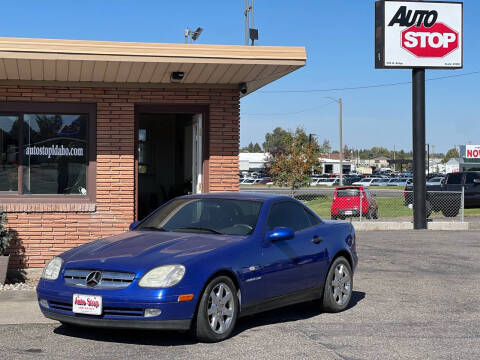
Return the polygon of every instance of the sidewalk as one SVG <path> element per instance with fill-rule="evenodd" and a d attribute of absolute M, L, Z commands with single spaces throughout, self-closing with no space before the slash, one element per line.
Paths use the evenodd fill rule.
<path fill-rule="evenodd" d="M 44 317 L 39 308 L 37 301 L 36 292 L 33 290 L 21 290 L 17 291 L 0 291 L 0 325 L 12 324 L 51 323 L 55 323 L 55 322 Z"/>

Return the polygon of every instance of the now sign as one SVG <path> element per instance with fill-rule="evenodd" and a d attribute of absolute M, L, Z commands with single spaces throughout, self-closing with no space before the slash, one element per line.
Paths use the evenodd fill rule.
<path fill-rule="evenodd" d="M 466 145 L 466 152 L 465 157 L 471 159 L 480 159 L 480 145 Z"/>
<path fill-rule="evenodd" d="M 459 2 L 387 1 L 380 0 L 375 3 L 376 38 L 375 47 L 375 68 L 461 68 L 463 64 L 463 3 Z"/>

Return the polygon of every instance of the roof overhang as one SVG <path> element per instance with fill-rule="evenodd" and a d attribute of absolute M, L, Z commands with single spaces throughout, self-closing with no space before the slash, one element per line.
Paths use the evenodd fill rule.
<path fill-rule="evenodd" d="M 241 83 L 247 83 L 247 91 L 244 96 L 288 74 L 305 65 L 306 61 L 305 47 L 248 46 L 224 45 L 174 44 L 72 40 L 16 38 L 0 38 L 0 82 L 36 81 L 84 84 L 88 83 L 111 84 L 161 85 L 172 84 L 170 76 L 173 71 L 184 71 L 185 77 L 180 83 L 184 85 L 239 88 Z"/>

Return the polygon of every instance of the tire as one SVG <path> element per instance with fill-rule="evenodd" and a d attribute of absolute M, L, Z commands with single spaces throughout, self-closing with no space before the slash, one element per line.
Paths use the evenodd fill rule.
<path fill-rule="evenodd" d="M 331 218 L 333 220 L 337 220 L 337 216 L 332 215 Z"/>
<path fill-rule="evenodd" d="M 349 263 L 345 257 L 340 256 L 332 263 L 325 281 L 322 302 L 322 307 L 325 312 L 339 312 L 345 310 L 348 306 L 351 299 L 353 287 L 353 274 Z"/>
<path fill-rule="evenodd" d="M 195 337 L 199 340 L 205 342 L 217 342 L 227 339 L 231 334 L 235 326 L 238 314 L 239 304 L 236 287 L 230 278 L 225 276 L 219 276 L 211 281 L 206 287 L 201 297 L 197 312 L 195 321 L 192 327 Z M 222 320 L 215 320 L 215 317 Z M 214 312 L 211 314 L 207 313 Z"/>
<path fill-rule="evenodd" d="M 455 207 L 454 208 L 450 208 L 442 209 L 442 214 L 446 217 L 455 217 L 457 216 L 459 212 L 459 208 Z"/>
<path fill-rule="evenodd" d="M 369 208 L 368 212 L 366 213 L 365 218 L 369 220 L 372 219 L 373 215 L 372 217 L 372 210 Z"/>
<path fill-rule="evenodd" d="M 378 219 L 378 208 L 376 208 L 373 214 L 373 219 Z"/>

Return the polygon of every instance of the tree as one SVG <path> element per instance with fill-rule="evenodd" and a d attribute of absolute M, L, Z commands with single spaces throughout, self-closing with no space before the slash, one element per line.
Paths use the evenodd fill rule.
<path fill-rule="evenodd" d="M 259 144 L 258 143 L 252 144 L 254 143 L 250 142 L 249 145 L 240 149 L 240 152 L 248 152 L 250 153 L 255 152 L 262 152 L 262 150 Z"/>
<path fill-rule="evenodd" d="M 444 160 L 443 158 L 443 163 L 447 163 L 450 159 L 455 158 L 456 158 L 460 157 L 458 152 L 456 148 L 451 148 L 453 149 L 449 149 L 445 155 Z"/>
<path fill-rule="evenodd" d="M 288 141 L 290 141 L 292 136 L 289 132 L 285 130 L 280 127 L 276 127 L 272 133 L 267 133 L 265 136 L 265 141 L 263 144 L 263 148 L 265 152 L 274 153 L 280 152 L 284 150 Z"/>
<path fill-rule="evenodd" d="M 329 140 L 325 139 L 320 147 L 319 151 L 320 151 L 321 154 L 330 154 L 332 150 L 331 148 L 331 144 L 330 144 Z"/>
<path fill-rule="evenodd" d="M 286 185 L 290 188 L 292 196 L 295 189 L 303 186 L 307 186 L 310 182 L 310 176 L 313 168 L 318 165 L 319 148 L 317 144 L 305 142 L 305 139 L 302 133 L 303 129 L 297 129 L 296 134 L 291 134 L 281 151 L 273 152 L 270 155 L 267 166 L 275 184 L 282 186 Z"/>

